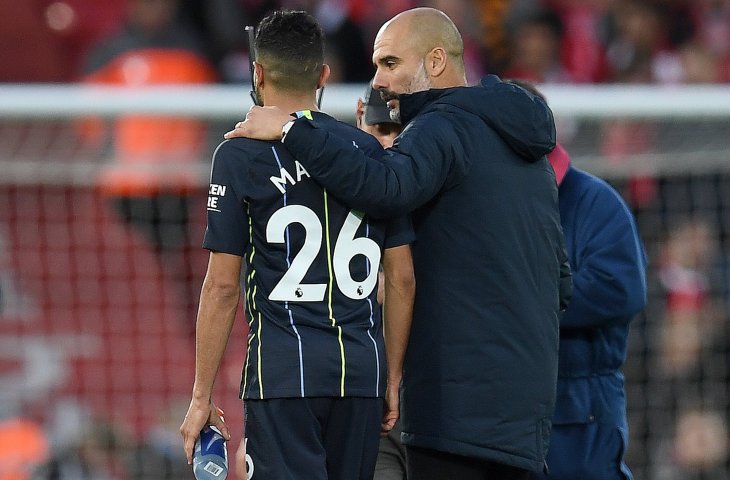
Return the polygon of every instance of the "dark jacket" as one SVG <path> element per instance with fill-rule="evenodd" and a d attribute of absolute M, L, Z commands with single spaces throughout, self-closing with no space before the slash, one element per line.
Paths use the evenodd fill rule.
<path fill-rule="evenodd" d="M 601 179 L 571 167 L 559 187 L 560 214 L 573 276 L 573 295 L 569 306 L 561 320 L 558 395 L 554 424 L 574 424 L 596 421 L 626 428 L 626 415 L 621 368 L 625 360 L 629 322 L 646 305 L 646 257 L 632 214 L 617 192 Z"/>
<path fill-rule="evenodd" d="M 489 76 L 480 86 L 425 91 L 401 97 L 401 116 L 406 128 L 381 161 L 369 159 L 352 147 L 318 128 L 315 122 L 297 120 L 283 142 L 316 180 L 352 206 L 373 215 L 389 215 L 412 211 L 417 239 L 413 249 L 417 287 L 412 332 L 405 363 L 402 396 L 403 441 L 408 445 L 430 448 L 534 470 L 543 468 L 554 403 L 557 369 L 560 266 L 565 257 L 557 203 L 557 188 L 552 170 L 544 156 L 555 146 L 555 132 L 552 114 L 543 101 L 514 86 Z"/>
<path fill-rule="evenodd" d="M 573 277 L 573 294 L 571 302 L 561 320 L 560 337 L 559 374 L 552 436 L 547 460 L 550 473 L 557 478 L 632 478 L 623 458 L 627 443 L 626 405 L 621 367 L 625 359 L 629 324 L 633 316 L 646 304 L 645 255 L 632 214 L 617 192 L 601 179 L 580 170 L 568 168 L 559 188 L 559 202 L 561 217 Z M 568 164 L 567 153 L 556 150 L 551 155 L 551 161 Z"/>

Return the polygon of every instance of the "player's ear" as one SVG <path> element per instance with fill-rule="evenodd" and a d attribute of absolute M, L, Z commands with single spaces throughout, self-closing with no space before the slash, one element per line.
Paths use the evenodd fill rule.
<path fill-rule="evenodd" d="M 328 64 L 323 64 L 320 74 L 320 76 L 317 85 L 317 89 L 323 87 L 326 83 L 330 75 L 331 70 Z"/>
<path fill-rule="evenodd" d="M 258 89 L 264 86 L 265 79 L 265 75 L 263 67 L 260 63 L 254 61 L 254 84 L 256 87 Z"/>

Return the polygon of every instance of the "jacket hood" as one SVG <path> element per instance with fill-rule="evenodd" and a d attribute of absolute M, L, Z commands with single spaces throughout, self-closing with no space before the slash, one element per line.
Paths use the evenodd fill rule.
<path fill-rule="evenodd" d="M 472 87 L 456 87 L 444 89 L 433 89 L 400 96 L 401 121 L 404 125 L 420 113 L 430 110 L 440 110 L 453 111 L 457 109 L 476 115 L 497 132 L 500 137 L 516 152 L 527 161 L 537 161 L 553 150 L 556 144 L 556 133 L 553 115 L 546 103 L 538 97 L 516 85 L 503 82 L 496 75 L 489 75 L 482 80 L 480 85 Z"/>

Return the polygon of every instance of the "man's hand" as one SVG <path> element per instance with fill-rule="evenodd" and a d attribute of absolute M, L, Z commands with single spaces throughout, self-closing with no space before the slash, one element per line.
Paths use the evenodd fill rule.
<path fill-rule="evenodd" d="M 282 129 L 285 123 L 293 119 L 293 117 L 279 108 L 274 106 L 268 106 L 264 107 L 256 106 L 252 106 L 246 116 L 245 121 L 237 123 L 234 130 L 228 132 L 223 136 L 227 139 L 238 137 L 245 137 L 260 140 L 280 140 L 282 137 Z"/>
<path fill-rule="evenodd" d="M 392 430 L 399 417 L 399 393 L 400 381 L 389 381 L 386 391 L 383 418 L 381 424 L 381 434 L 385 435 Z"/>
<path fill-rule="evenodd" d="M 222 415 L 223 411 L 217 408 L 211 401 L 205 402 L 199 400 L 193 399 L 190 404 L 188 411 L 180 428 L 180 432 L 183 439 L 183 445 L 188 464 L 192 464 L 193 453 L 195 442 L 199 435 L 203 427 L 207 424 L 217 427 L 226 440 L 230 440 L 231 436 L 227 426 L 224 422 Z"/>

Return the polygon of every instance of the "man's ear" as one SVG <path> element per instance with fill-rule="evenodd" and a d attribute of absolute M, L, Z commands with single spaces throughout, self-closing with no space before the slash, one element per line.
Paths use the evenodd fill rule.
<path fill-rule="evenodd" d="M 358 98 L 357 103 L 355 114 L 356 124 L 357 128 L 361 128 L 362 123 L 363 119 L 365 106 L 361 98 Z"/>
<path fill-rule="evenodd" d="M 254 62 L 254 84 L 258 90 L 263 87 L 265 82 L 265 73 L 263 68 L 261 64 L 257 62 Z"/>
<path fill-rule="evenodd" d="M 330 75 L 330 68 L 328 64 L 323 64 L 320 74 L 320 76 L 317 85 L 317 89 L 322 88 L 326 83 Z"/>
<path fill-rule="evenodd" d="M 442 47 L 436 47 L 426 54 L 425 66 L 428 74 L 432 77 L 437 77 L 441 75 L 446 68 L 448 60 L 448 55 Z"/>

